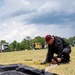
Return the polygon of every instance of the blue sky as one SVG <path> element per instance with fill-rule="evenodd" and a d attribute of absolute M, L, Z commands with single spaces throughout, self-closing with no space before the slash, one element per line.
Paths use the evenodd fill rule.
<path fill-rule="evenodd" d="M 71 37 L 75 36 L 75 0 L 63 0 L 65 1 L 61 0 L 0 0 L 0 40 L 6 40 L 6 41 L 11 43 L 14 40 L 18 40 L 16 41 L 20 42 L 27 36 L 31 36 L 29 37 L 33 38 L 37 36 L 41 36 L 43 37 L 48 34 L 55 35 L 62 37 L 68 38 Z"/>

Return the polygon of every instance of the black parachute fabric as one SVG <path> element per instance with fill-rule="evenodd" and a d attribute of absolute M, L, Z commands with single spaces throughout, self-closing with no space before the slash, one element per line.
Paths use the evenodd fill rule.
<path fill-rule="evenodd" d="M 9 65 L 0 65 L 0 75 L 57 75 L 57 74 L 46 72 L 43 70 L 35 69 L 35 68 L 24 65 L 20 64 L 11 64 Z"/>

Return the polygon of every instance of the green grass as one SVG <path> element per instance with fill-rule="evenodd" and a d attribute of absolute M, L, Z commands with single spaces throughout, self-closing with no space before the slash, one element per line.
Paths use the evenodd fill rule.
<path fill-rule="evenodd" d="M 44 61 L 47 51 L 47 49 L 45 50 L 36 50 L 22 51 L 8 52 L 6 52 L 0 53 L 0 64 L 4 65 L 2 64 L 6 65 L 7 64 L 17 64 L 18 63 L 26 65 L 37 68 L 38 69 L 43 69 L 50 65 L 49 63 L 44 65 L 40 65 L 40 62 Z M 54 73 L 56 73 L 60 75 L 75 75 L 75 47 L 72 48 L 71 56 L 71 60 L 69 64 L 62 64 L 54 68 L 49 70 L 49 72 Z"/>

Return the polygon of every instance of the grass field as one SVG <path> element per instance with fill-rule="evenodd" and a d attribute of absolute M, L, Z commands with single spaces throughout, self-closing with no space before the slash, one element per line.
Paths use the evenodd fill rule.
<path fill-rule="evenodd" d="M 16 63 L 17 64 L 18 63 L 26 65 L 37 68 L 38 69 L 43 69 L 47 67 L 48 65 L 49 67 L 49 63 L 44 65 L 40 65 L 40 62 L 44 61 L 47 51 L 47 49 L 43 49 L 45 50 L 36 50 L 22 51 L 8 52 L 6 52 L 0 53 L 0 64 L 3 64 L 1 65 L 6 64 L 4 65 L 9 64 L 15 64 Z M 71 56 L 71 60 L 69 64 L 62 64 L 54 68 L 49 70 L 49 72 L 54 73 L 56 73 L 60 75 L 75 75 L 75 47 L 72 48 Z"/>

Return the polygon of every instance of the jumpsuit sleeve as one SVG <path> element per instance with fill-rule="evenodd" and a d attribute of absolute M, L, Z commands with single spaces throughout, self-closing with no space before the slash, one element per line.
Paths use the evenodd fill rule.
<path fill-rule="evenodd" d="M 61 39 L 57 44 L 58 52 L 58 57 L 61 58 L 63 49 L 63 43 Z"/>
<path fill-rule="evenodd" d="M 53 59 L 53 54 L 54 54 L 51 50 L 51 45 L 48 45 L 48 51 L 46 56 L 46 60 L 47 62 L 51 62 L 52 57 Z"/>

